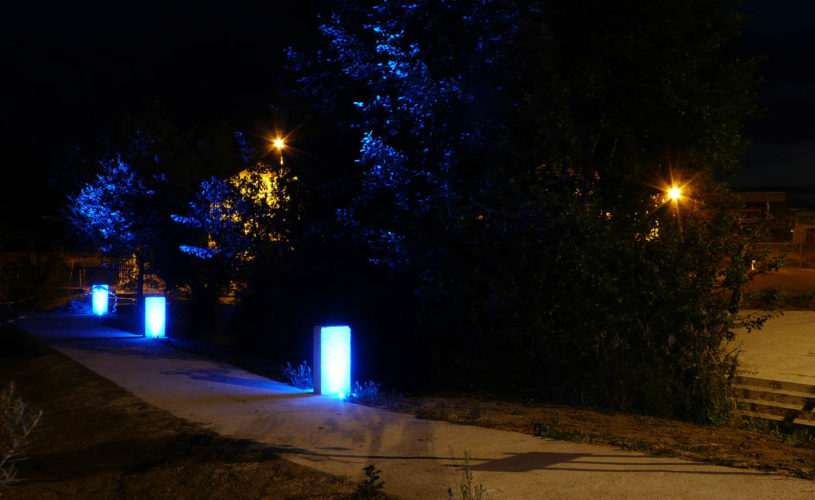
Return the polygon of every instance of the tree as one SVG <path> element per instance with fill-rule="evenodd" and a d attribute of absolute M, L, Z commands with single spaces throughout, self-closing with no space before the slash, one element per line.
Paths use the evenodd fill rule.
<path fill-rule="evenodd" d="M 159 108 L 152 108 L 139 118 L 126 117 L 118 128 L 101 135 L 95 151 L 85 152 L 81 158 L 89 164 L 95 176 L 69 196 L 69 213 L 75 227 L 102 251 L 124 256 L 135 256 L 138 270 L 136 287 L 139 305 L 142 305 L 145 271 L 160 277 L 167 290 L 190 296 L 197 313 L 192 318 L 201 318 L 202 324 L 195 327 L 214 328 L 219 295 L 226 283 L 222 267 L 203 263 L 180 252 L 178 248 L 193 235 L 173 221 L 171 215 L 181 213 L 192 198 L 201 181 L 214 175 L 223 176 L 239 171 L 243 164 L 238 146 L 228 124 L 218 122 L 189 125 L 182 128 L 164 118 Z"/>
<path fill-rule="evenodd" d="M 396 365 L 435 366 L 425 377 L 462 385 L 493 382 L 495 386 L 530 384 L 546 396 L 709 421 L 722 419 L 735 359 L 723 346 L 736 324 L 748 271 L 750 236 L 739 231 L 734 202 L 721 180 L 736 168 L 745 143 L 740 130 L 752 111 L 753 63 L 725 59 L 721 50 L 738 30 L 738 16 L 714 0 L 635 1 L 438 3 L 422 0 L 406 3 L 376 1 L 337 7 L 320 28 L 324 42 L 318 51 L 291 54 L 300 102 L 310 107 L 318 149 L 332 153 L 305 159 L 292 169 L 300 187 L 292 197 L 293 255 L 340 240 L 389 272 L 387 281 L 366 267 L 363 299 L 398 290 L 402 301 L 386 310 L 410 310 L 409 320 L 391 329 L 383 343 Z M 679 203 L 663 203 L 671 180 L 684 185 L 686 195 Z M 371 308 L 385 325 L 386 309 Z M 294 271 L 313 262 L 293 260 Z M 250 213 L 270 213 L 268 208 L 253 206 Z"/>
<path fill-rule="evenodd" d="M 91 239 L 102 252 L 123 256 L 135 255 L 137 266 L 137 303 L 142 305 L 143 297 L 145 267 L 153 249 L 155 238 L 154 230 L 161 216 L 156 209 L 156 190 L 154 186 L 165 181 L 164 176 L 157 174 L 147 181 L 130 165 L 118 157 L 100 161 L 100 170 L 95 179 L 87 184 L 75 195 L 69 198 L 69 217 L 75 227 Z"/>

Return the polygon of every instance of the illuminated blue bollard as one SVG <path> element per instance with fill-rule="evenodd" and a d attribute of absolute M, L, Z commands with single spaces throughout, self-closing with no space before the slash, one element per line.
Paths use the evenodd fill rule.
<path fill-rule="evenodd" d="M 145 297 L 145 337 L 149 337 L 156 338 L 165 336 L 166 314 L 166 302 L 165 297 L 159 296 Z"/>
<path fill-rule="evenodd" d="M 92 312 L 100 317 L 108 312 L 108 294 L 109 286 L 106 284 L 102 284 L 98 285 L 93 285 L 92 290 Z"/>
<path fill-rule="evenodd" d="M 351 330 L 349 326 L 314 326 L 314 359 L 313 363 L 314 369 L 314 390 L 315 394 L 335 395 L 342 399 L 349 395 L 351 390 Z"/>

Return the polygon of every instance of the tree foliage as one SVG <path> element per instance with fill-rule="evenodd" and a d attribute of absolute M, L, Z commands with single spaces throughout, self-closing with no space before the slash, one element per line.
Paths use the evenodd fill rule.
<path fill-rule="evenodd" d="M 146 208 L 151 207 L 156 193 L 154 189 L 148 188 L 142 176 L 120 157 L 100 161 L 100 170 L 95 179 L 84 186 L 70 201 L 69 211 L 73 224 L 95 242 L 102 251 L 128 254 L 136 252 L 138 248 L 151 240 L 149 232 L 154 222 L 155 214 Z M 153 177 L 153 182 L 161 182 L 162 177 Z"/>
<path fill-rule="evenodd" d="M 750 236 L 739 231 L 735 203 L 721 180 L 736 169 L 745 144 L 740 130 L 752 111 L 754 63 L 724 58 L 722 48 L 738 33 L 739 17 L 721 2 L 706 0 L 659 2 L 594 0 L 582 2 L 371 2 L 337 7 L 320 28 L 325 43 L 315 53 L 291 53 L 301 98 L 344 139 L 357 145 L 355 183 L 333 181 L 346 196 L 334 197 L 343 234 L 364 246 L 368 259 L 391 269 L 392 285 L 411 290 L 417 308 L 407 341 L 393 334 L 387 341 L 405 348 L 400 353 L 449 370 L 461 385 L 503 374 L 497 384 L 531 384 L 551 396 L 705 420 L 722 418 L 735 359 L 722 344 L 732 335 L 748 270 Z M 685 187 L 680 204 L 664 203 L 664 191 L 673 181 Z"/>

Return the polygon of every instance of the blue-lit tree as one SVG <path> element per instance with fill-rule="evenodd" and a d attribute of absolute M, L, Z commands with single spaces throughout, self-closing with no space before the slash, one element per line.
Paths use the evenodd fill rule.
<path fill-rule="evenodd" d="M 200 309 L 198 316 L 205 327 L 216 323 L 208 314 L 215 314 L 219 294 L 224 286 L 223 271 L 218 265 L 190 258 L 178 250 L 179 245 L 188 241 L 192 234 L 171 220 L 171 215 L 180 213 L 194 196 L 201 181 L 214 175 L 227 176 L 241 169 L 240 151 L 228 126 L 221 123 L 199 123 L 180 127 L 164 118 L 160 109 L 154 107 L 137 118 L 124 119 L 120 126 L 101 135 L 95 148 L 88 146 L 79 158 L 88 163 L 73 165 L 74 170 L 83 165 L 94 175 L 69 196 L 68 214 L 78 231 L 103 251 L 127 257 L 134 256 L 137 264 L 136 291 L 141 305 L 146 272 L 159 277 L 168 290 L 190 296 L 192 306 Z"/>
<path fill-rule="evenodd" d="M 345 6 L 327 18 L 320 30 L 327 41 L 326 48 L 309 58 L 291 50 L 290 54 L 294 67 L 302 76 L 298 82 L 301 94 L 331 113 L 331 119 L 344 138 L 359 142 L 357 162 L 361 182 L 351 204 L 338 210 L 339 219 L 368 242 L 372 260 L 402 269 L 419 254 L 426 254 L 435 244 L 415 231 L 415 224 L 425 225 L 432 220 L 441 226 L 484 213 L 477 203 L 478 178 L 491 166 L 470 160 L 484 153 L 484 142 L 493 139 L 489 134 L 501 127 L 488 123 L 482 107 L 489 107 L 496 96 L 487 94 L 492 72 L 496 71 L 503 51 L 510 48 L 518 31 L 516 6 L 499 7 L 489 2 L 465 5 L 457 2 L 436 3 L 423 1 L 407 3 L 375 2 L 361 6 Z"/>
<path fill-rule="evenodd" d="M 309 233 L 314 245 L 344 243 L 391 272 L 380 290 L 409 289 L 392 311 L 416 310 L 402 337 L 392 333 L 387 341 L 391 350 L 433 366 L 451 366 L 447 375 L 505 373 L 503 383 L 535 383 L 547 396 L 584 398 L 626 408 L 716 421 L 726 412 L 727 382 L 734 359 L 720 347 L 732 334 L 747 277 L 749 235 L 740 233 L 722 176 L 736 168 L 745 143 L 740 130 L 752 110 L 752 64 L 726 59 L 721 50 L 738 31 L 738 17 L 716 0 L 652 2 L 646 0 L 570 2 L 416 2 L 375 1 L 340 5 L 320 26 L 323 42 L 316 51 L 290 55 L 299 79 L 294 88 L 313 116 L 311 130 L 322 133 L 310 149 L 316 156 L 295 167 L 304 195 L 296 196 L 297 221 L 306 222 L 293 243 L 296 253 Z M 673 173 L 687 183 L 684 201 L 665 205 L 662 189 Z"/>
<path fill-rule="evenodd" d="M 134 255 L 137 263 L 137 301 L 141 304 L 143 296 L 145 267 L 156 239 L 156 227 L 160 215 L 157 210 L 155 185 L 164 182 L 164 176 L 157 174 L 147 180 L 129 164 L 124 161 L 119 155 L 99 162 L 100 171 L 92 181 L 88 183 L 76 194 L 69 197 L 68 216 L 77 230 L 86 236 L 103 252 L 124 256 Z"/>

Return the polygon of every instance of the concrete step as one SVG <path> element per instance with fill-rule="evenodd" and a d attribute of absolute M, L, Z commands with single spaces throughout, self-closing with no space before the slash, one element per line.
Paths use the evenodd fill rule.
<path fill-rule="evenodd" d="M 797 419 L 811 421 L 815 426 L 815 413 L 811 409 L 807 410 L 795 405 L 776 402 L 770 402 L 758 400 L 748 400 L 741 400 L 745 410 L 752 412 L 764 414 L 775 415 L 782 419 L 790 420 Z"/>
<path fill-rule="evenodd" d="M 781 416 L 773 414 L 743 410 L 741 414 L 748 417 L 778 422 L 782 422 L 785 421 L 785 418 Z M 815 421 L 796 418 L 790 423 L 798 425 L 815 428 Z"/>
<path fill-rule="evenodd" d="M 780 403 L 797 406 L 798 408 L 811 409 L 815 406 L 815 394 L 790 391 L 751 386 L 738 385 L 733 387 L 737 398 L 741 400 L 758 400 L 768 402 Z"/>
<path fill-rule="evenodd" d="M 810 394 L 815 395 L 815 385 L 791 382 L 773 380 L 747 376 L 736 376 L 733 381 L 735 386 L 747 386 L 759 388 L 764 388 L 787 392 Z"/>

